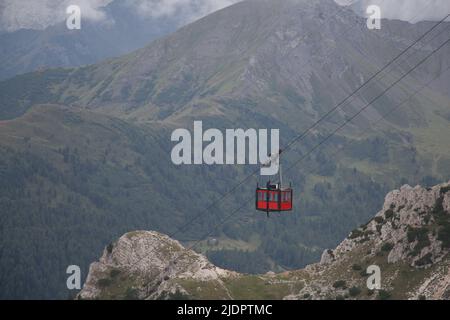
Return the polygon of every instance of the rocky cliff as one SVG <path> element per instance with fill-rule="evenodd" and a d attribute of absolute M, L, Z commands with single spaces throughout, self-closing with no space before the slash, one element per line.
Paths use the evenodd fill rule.
<path fill-rule="evenodd" d="M 142 231 L 136 231 L 124 235 L 116 243 L 108 245 L 99 261 L 91 265 L 89 274 L 80 297 L 89 299 L 96 298 L 138 298 L 147 299 L 169 297 L 179 294 L 188 294 L 183 284 L 189 282 L 197 282 L 203 284 L 214 284 L 216 290 L 220 290 L 226 293 L 226 288 L 222 281 L 237 275 L 233 272 L 224 270 L 213 265 L 203 256 L 191 250 L 187 250 L 177 241 L 165 235 L 156 232 Z"/>
<path fill-rule="evenodd" d="M 388 194 L 382 209 L 371 221 L 351 232 L 349 236 L 333 250 L 325 250 L 320 262 L 300 270 L 286 272 L 281 274 L 247 275 L 221 269 L 213 265 L 203 256 L 182 246 L 179 242 L 159 233 L 142 231 L 128 233 L 106 248 L 100 260 L 91 265 L 89 275 L 78 299 L 179 299 L 183 298 L 200 299 L 398 299 L 450 299 L 450 182 L 430 188 L 404 186 Z M 381 273 L 381 288 L 372 290 L 367 287 L 367 266 L 379 266 Z"/>

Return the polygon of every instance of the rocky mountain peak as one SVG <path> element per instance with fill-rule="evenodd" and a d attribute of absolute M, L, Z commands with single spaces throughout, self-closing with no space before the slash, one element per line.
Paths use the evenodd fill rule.
<path fill-rule="evenodd" d="M 450 241 L 450 182 L 430 188 L 404 186 L 387 194 L 382 210 L 366 224 L 352 231 L 348 237 L 333 250 L 325 250 L 319 263 L 310 265 L 303 269 L 280 274 L 270 273 L 263 275 L 245 275 L 219 268 L 210 263 L 204 256 L 182 246 L 179 242 L 159 233 L 143 231 L 128 233 L 106 248 L 99 261 L 92 264 L 85 286 L 78 297 L 82 299 L 114 298 L 165 299 L 186 297 L 197 298 L 244 299 L 248 298 L 303 299 L 356 299 L 391 298 L 414 299 L 418 298 L 445 299 L 449 297 L 450 287 L 449 261 Z M 366 289 L 367 267 L 377 265 L 382 273 L 382 289 L 377 291 Z"/>
<path fill-rule="evenodd" d="M 213 281 L 223 277 L 231 276 L 233 272 L 224 270 L 213 265 L 203 256 L 191 250 L 187 250 L 177 241 L 165 235 L 152 231 L 136 231 L 125 234 L 117 241 L 106 247 L 100 260 L 91 264 L 88 277 L 79 298 L 84 299 L 96 298 L 102 295 L 103 289 L 124 281 L 127 277 L 127 284 L 134 284 L 122 293 L 129 298 L 146 298 L 159 297 L 162 293 L 173 294 L 186 291 L 179 286 L 170 287 L 167 282 L 172 278 L 202 281 Z"/>
<path fill-rule="evenodd" d="M 375 254 L 376 250 L 383 249 L 388 252 L 388 262 L 393 263 L 406 260 L 411 266 L 425 267 L 438 261 L 448 253 L 449 246 L 448 237 L 448 221 L 450 217 L 450 184 L 448 183 L 428 188 L 419 186 L 413 187 L 406 185 L 387 194 L 382 210 L 367 224 L 355 230 L 334 250 L 326 250 L 322 256 L 321 263 L 326 264 L 332 262 L 342 255 L 356 247 L 360 244 L 370 240 L 374 243 L 370 254 Z"/>

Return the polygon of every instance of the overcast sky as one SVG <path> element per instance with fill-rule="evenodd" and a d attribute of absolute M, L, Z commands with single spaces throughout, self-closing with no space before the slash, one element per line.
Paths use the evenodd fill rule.
<path fill-rule="evenodd" d="M 378 5 L 381 10 L 382 18 L 391 19 L 398 19 L 411 22 L 413 23 L 424 20 L 439 21 L 445 17 L 445 15 L 450 13 L 450 0 L 336 0 L 336 2 L 340 2 L 344 4 L 353 3 L 358 10 L 364 13 L 367 7 L 372 4 Z"/>
<path fill-rule="evenodd" d="M 102 20 L 104 17 L 101 8 L 113 0 L 0 0 L 0 30 L 5 31 L 13 31 L 22 28 L 41 29 L 65 20 L 66 15 L 65 11 L 68 5 L 79 5 L 82 12 L 83 18 L 94 20 Z M 186 22 L 190 22 L 241 0 L 115 0 L 127 3 L 138 12 L 147 17 L 154 17 L 169 16 L 182 11 L 184 17 L 188 18 Z"/>
<path fill-rule="evenodd" d="M 70 4 L 80 5 L 84 18 L 100 20 L 104 17 L 100 8 L 113 0 L 0 0 L 0 31 L 12 31 L 23 28 L 41 29 L 64 20 L 65 16 L 65 8 Z M 382 17 L 390 19 L 400 19 L 410 21 L 413 17 L 415 22 L 419 20 L 441 20 L 445 13 L 450 13 L 450 0 L 334 0 L 343 4 L 354 3 L 362 12 L 370 4 L 378 4 L 382 9 Z M 212 12 L 232 4 L 241 0 L 117 0 L 130 2 L 140 13 L 149 17 L 169 16 L 183 10 L 183 16 L 188 16 L 190 21 L 197 19 Z M 328 1 L 326 0 L 310 0 L 314 1 Z"/>

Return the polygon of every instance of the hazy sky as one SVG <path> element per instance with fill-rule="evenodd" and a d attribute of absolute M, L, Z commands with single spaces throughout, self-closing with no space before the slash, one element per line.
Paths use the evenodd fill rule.
<path fill-rule="evenodd" d="M 79 5 L 82 12 L 83 18 L 98 20 L 104 18 L 101 8 L 114 0 L 0 0 L 0 30 L 5 31 L 13 31 L 21 28 L 42 29 L 50 25 L 53 25 L 64 20 L 66 16 L 65 11 L 68 5 Z M 145 16 L 152 17 L 168 16 L 182 12 L 188 23 L 211 13 L 241 0 L 115 0 L 130 4 L 138 12 Z"/>
<path fill-rule="evenodd" d="M 100 21 L 104 16 L 100 8 L 113 0 L 0 0 L 0 31 L 11 31 L 23 28 L 41 29 L 64 20 L 66 7 L 70 4 L 78 4 L 82 9 L 83 17 Z M 445 12 L 450 13 L 450 0 L 334 0 L 341 3 L 354 3 L 362 12 L 370 4 L 379 4 L 382 9 L 383 18 L 393 18 L 405 20 L 409 20 L 413 17 L 419 20 L 439 20 L 443 17 Z M 191 21 L 241 0 L 116 0 L 120 1 L 126 1 L 131 4 L 142 14 L 150 17 L 161 16 L 169 16 L 180 12 Z M 326 0 L 310 0 L 314 1 L 328 1 Z"/>
<path fill-rule="evenodd" d="M 0 30 L 12 31 L 22 28 L 41 29 L 64 20 L 66 16 L 66 9 L 69 4 L 77 4 L 82 8 L 83 14 L 86 18 L 93 19 L 100 19 L 104 16 L 101 11 L 96 9 L 112 0 L 0 0 Z"/>

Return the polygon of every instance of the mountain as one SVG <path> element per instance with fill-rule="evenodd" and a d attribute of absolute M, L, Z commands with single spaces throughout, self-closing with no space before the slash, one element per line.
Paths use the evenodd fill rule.
<path fill-rule="evenodd" d="M 122 55 L 142 47 L 153 40 L 173 32 L 185 22 L 185 17 L 180 14 L 170 17 L 153 18 L 142 15 L 126 1 L 119 1 L 115 0 L 102 9 L 105 18 L 100 21 L 94 21 L 83 18 L 81 30 L 68 30 L 65 21 L 41 30 L 22 29 L 17 31 L 0 34 L 0 80 L 10 78 L 16 75 L 47 68 L 64 67 L 73 67 L 92 64 L 105 59 Z"/>
<path fill-rule="evenodd" d="M 140 231 L 127 233 L 115 242 L 108 245 L 99 261 L 92 264 L 85 284 L 78 296 L 79 299 L 311 299 L 450 299 L 450 182 L 429 188 L 405 186 L 388 194 L 381 211 L 365 225 L 353 231 L 336 249 L 324 251 L 321 262 L 302 269 L 276 274 L 272 272 L 262 275 L 241 274 L 216 267 L 203 256 L 183 247 L 179 242 L 159 233 Z M 381 288 L 369 290 L 366 285 L 368 276 L 366 267 L 377 265 L 381 271 Z"/>
<path fill-rule="evenodd" d="M 263 178 L 249 179 L 225 199 L 220 198 L 257 167 L 251 166 L 175 166 L 171 160 L 171 133 L 178 128 L 192 129 L 194 120 L 202 120 L 204 128 L 249 128 L 280 129 L 282 146 L 301 133 L 435 24 L 431 22 L 415 24 L 397 21 L 384 21 L 380 31 L 368 30 L 364 19 L 331 1 L 275 0 L 251 1 L 236 4 L 197 21 L 132 53 L 88 66 L 37 71 L 0 82 L 0 237 L 0 266 L 1 298 L 63 298 L 67 296 L 65 268 L 69 265 L 79 265 L 85 276 L 89 264 L 104 245 L 130 230 L 152 230 L 169 235 L 187 246 L 201 239 L 201 250 L 215 265 L 245 273 L 279 272 L 300 268 L 319 260 L 323 249 L 335 246 L 353 229 L 374 215 L 382 203 L 385 193 L 405 183 L 429 185 L 448 180 L 450 175 L 450 125 L 448 81 L 449 47 L 445 46 L 326 143 L 322 139 L 446 40 L 447 23 L 438 26 L 403 57 L 312 130 L 283 156 L 285 181 L 293 181 L 295 212 L 287 215 L 273 215 L 270 220 L 254 211 L 254 189 L 257 182 L 266 183 Z M 204 239 L 206 233 L 217 240 L 216 245 Z M 236 211 L 232 219 L 225 218 Z"/>

